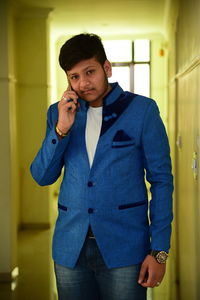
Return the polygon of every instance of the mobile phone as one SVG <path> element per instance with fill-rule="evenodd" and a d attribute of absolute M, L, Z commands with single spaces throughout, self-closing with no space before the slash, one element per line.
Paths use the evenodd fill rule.
<path fill-rule="evenodd" d="M 69 91 L 73 91 L 73 89 L 69 80 L 70 79 L 67 79 L 68 85 L 67 90 Z"/>
<path fill-rule="evenodd" d="M 68 85 L 67 90 L 70 91 L 74 91 L 69 80 L 70 79 L 67 79 L 68 83 Z M 79 110 L 79 106 L 77 101 L 76 108 L 77 113 Z M 71 109 L 69 106 L 69 111 Z"/>

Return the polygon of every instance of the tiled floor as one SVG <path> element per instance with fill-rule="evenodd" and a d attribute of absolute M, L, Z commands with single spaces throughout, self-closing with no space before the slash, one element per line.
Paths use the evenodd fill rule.
<path fill-rule="evenodd" d="M 57 299 L 52 259 L 51 258 L 51 240 L 52 234 L 51 230 L 24 230 L 19 233 L 19 275 L 17 281 L 10 284 L 0 284 L 0 300 L 55 300 Z"/>
<path fill-rule="evenodd" d="M 52 230 L 24 230 L 19 233 L 19 275 L 17 281 L 10 284 L 0 284 L 0 300 L 57 300 L 57 296 L 56 289 L 54 273 L 53 268 L 53 264 L 51 256 L 51 250 Z M 152 300 L 151 295 L 151 289 L 148 292 L 148 300 Z"/>

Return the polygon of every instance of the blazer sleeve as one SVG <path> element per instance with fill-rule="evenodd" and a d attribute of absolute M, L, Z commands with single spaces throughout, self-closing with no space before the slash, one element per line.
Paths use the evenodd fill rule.
<path fill-rule="evenodd" d="M 32 163 L 30 169 L 32 176 L 37 183 L 42 186 L 49 185 L 53 183 L 57 180 L 61 173 L 62 168 L 64 164 L 64 153 L 68 144 L 70 138 L 70 134 L 63 138 L 64 139 L 59 140 L 55 131 L 55 127 L 57 120 L 58 116 L 57 111 L 57 105 L 53 104 L 48 110 L 47 117 L 47 122 L 46 135 L 41 147 L 35 158 Z"/>
<path fill-rule="evenodd" d="M 151 191 L 150 212 L 150 225 L 151 245 L 151 249 L 156 250 L 163 250 L 168 252 L 170 247 L 171 223 L 173 218 L 172 207 L 173 179 L 171 171 L 171 167 L 170 150 L 167 136 L 164 125 L 160 117 L 159 110 L 154 100 L 149 106 L 144 121 L 142 139 L 146 177 L 151 186 L 150 191 Z"/>

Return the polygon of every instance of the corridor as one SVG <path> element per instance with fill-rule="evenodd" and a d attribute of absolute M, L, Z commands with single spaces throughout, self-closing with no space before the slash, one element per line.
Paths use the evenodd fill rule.
<path fill-rule="evenodd" d="M 169 138 L 175 187 L 173 198 L 174 219 L 172 229 L 171 245 L 165 278 L 159 287 L 148 290 L 148 300 L 200 300 L 200 258 L 199 254 L 200 244 L 200 176 L 199 172 L 200 132 L 200 0 L 103 0 L 99 1 L 89 0 L 2 0 L 0 4 L 0 126 L 1 136 L 0 161 L 0 300 L 57 300 L 57 296 L 51 250 L 53 232 L 57 214 L 57 203 L 61 179 L 49 186 L 37 186 L 30 174 L 30 165 L 40 147 L 45 134 L 47 110 L 50 105 L 59 101 L 67 85 L 66 77 L 58 62 L 59 51 L 64 42 L 73 35 L 85 32 L 95 33 L 101 37 L 113 69 L 113 81 L 117 80 L 124 89 L 150 97 L 156 101 Z"/>

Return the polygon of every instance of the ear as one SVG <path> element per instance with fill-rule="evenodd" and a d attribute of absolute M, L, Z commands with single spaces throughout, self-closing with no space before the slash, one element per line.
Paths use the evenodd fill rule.
<path fill-rule="evenodd" d="M 103 66 L 105 72 L 108 78 L 112 76 L 112 68 L 111 63 L 107 60 L 106 60 Z"/>

